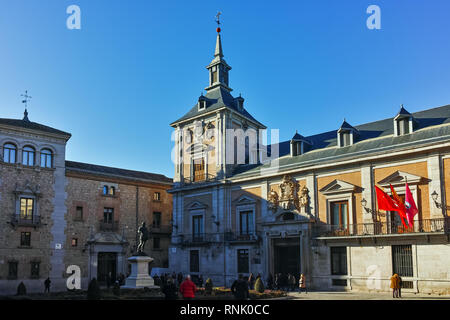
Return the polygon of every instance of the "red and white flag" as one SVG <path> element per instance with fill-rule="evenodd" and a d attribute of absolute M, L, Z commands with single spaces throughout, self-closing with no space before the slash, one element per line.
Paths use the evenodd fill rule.
<path fill-rule="evenodd" d="M 406 209 L 406 213 L 408 221 L 408 225 L 412 227 L 413 227 L 414 223 L 414 217 L 418 212 L 418 210 L 411 192 L 407 183 L 405 183 L 405 202 L 404 204 Z"/>

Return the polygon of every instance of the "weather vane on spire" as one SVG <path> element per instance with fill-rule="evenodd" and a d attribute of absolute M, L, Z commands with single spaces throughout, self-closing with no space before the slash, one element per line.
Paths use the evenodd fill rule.
<path fill-rule="evenodd" d="M 30 100 L 32 97 L 28 95 L 27 91 L 26 89 L 25 94 L 21 94 L 21 96 L 25 98 L 25 99 L 21 102 L 25 104 L 25 109 L 24 116 L 23 120 L 29 121 L 28 119 L 27 104 Z"/>
<path fill-rule="evenodd" d="M 218 26 L 216 30 L 219 34 L 221 30 L 220 27 L 220 23 L 221 25 L 220 20 L 220 15 L 223 14 L 219 11 L 216 16 L 216 22 Z"/>

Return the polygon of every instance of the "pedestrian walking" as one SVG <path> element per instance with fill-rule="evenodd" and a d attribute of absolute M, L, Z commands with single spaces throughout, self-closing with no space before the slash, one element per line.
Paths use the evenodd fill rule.
<path fill-rule="evenodd" d="M 399 276 L 401 275 L 398 275 L 399 284 L 398 289 L 398 297 L 401 298 L 402 281 L 402 278 Z"/>
<path fill-rule="evenodd" d="M 304 274 L 302 274 L 304 273 L 300 274 L 299 281 L 299 290 L 300 294 L 304 289 L 306 295 L 307 293 L 306 284 L 306 280 Z"/>
<path fill-rule="evenodd" d="M 187 275 L 185 280 L 181 283 L 180 288 L 180 292 L 185 300 L 191 300 L 195 298 L 195 293 L 197 290 L 197 288 L 195 284 L 191 280 L 191 276 L 189 275 Z"/>
<path fill-rule="evenodd" d="M 234 281 L 231 287 L 231 291 L 233 294 L 236 300 L 248 300 L 249 296 L 248 281 L 245 281 L 242 275 L 243 274 L 239 274 L 238 279 Z"/>
<path fill-rule="evenodd" d="M 162 292 L 165 296 L 165 300 L 174 300 L 178 299 L 177 288 L 172 278 L 170 276 L 167 280 L 166 284 L 163 284 L 162 288 Z"/>
<path fill-rule="evenodd" d="M 44 293 L 50 293 L 50 289 L 51 281 L 49 277 L 44 281 L 44 288 L 45 286 Z"/>
<path fill-rule="evenodd" d="M 269 274 L 268 278 L 267 279 L 267 287 L 269 290 L 273 290 L 274 282 L 274 280 L 272 274 Z"/>
<path fill-rule="evenodd" d="M 393 298 L 399 298 L 399 283 L 400 285 L 399 277 L 397 273 L 393 273 L 395 274 L 390 278 L 390 288 L 393 289 Z"/>

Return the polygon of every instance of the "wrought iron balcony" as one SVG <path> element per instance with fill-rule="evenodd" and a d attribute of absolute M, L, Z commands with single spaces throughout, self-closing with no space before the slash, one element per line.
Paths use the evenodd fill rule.
<path fill-rule="evenodd" d="M 415 221 L 414 226 L 410 228 L 406 228 L 402 225 L 388 222 L 381 222 L 344 225 L 331 225 L 327 224 L 317 225 L 313 227 L 313 233 L 314 237 L 350 237 L 371 236 L 392 235 L 409 234 L 432 233 L 445 233 L 450 232 L 450 218 L 425 219 Z"/>
<path fill-rule="evenodd" d="M 225 233 L 225 240 L 231 242 L 255 242 L 259 240 L 259 235 L 255 232 L 229 232 Z"/>
<path fill-rule="evenodd" d="M 100 220 L 99 223 L 99 231 L 112 232 L 117 232 L 119 229 L 119 221 L 110 222 L 106 222 L 102 220 Z"/>
<path fill-rule="evenodd" d="M 25 226 L 36 227 L 41 225 L 41 221 L 40 216 L 35 215 L 29 216 L 23 216 L 19 214 L 13 216 L 11 223 L 14 226 Z"/>
<path fill-rule="evenodd" d="M 212 182 L 217 180 L 217 177 L 214 175 L 206 173 L 203 174 L 185 178 L 184 177 L 183 184 L 186 185 L 192 184 Z"/>

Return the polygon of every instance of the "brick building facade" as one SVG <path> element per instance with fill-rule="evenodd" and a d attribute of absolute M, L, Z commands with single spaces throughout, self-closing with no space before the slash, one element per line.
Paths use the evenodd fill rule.
<path fill-rule="evenodd" d="M 29 121 L 26 113 L 23 120 L 0 119 L 0 140 L 1 150 L 0 173 L 0 294 L 11 294 L 16 292 L 18 284 L 23 281 L 29 292 L 43 291 L 43 282 L 48 276 L 52 281 L 52 291 L 66 290 L 67 267 L 73 264 L 80 267 L 82 288 L 86 289 L 89 279 L 95 277 L 104 282 L 109 273 L 113 281 L 116 275 L 128 273 L 128 258 L 135 252 L 137 239 L 136 232 L 138 224 L 146 222 L 150 232 L 150 238 L 144 251 L 155 259 L 151 267 L 168 268 L 168 248 L 170 240 L 172 213 L 172 198 L 166 191 L 172 184 L 172 180 L 162 175 L 69 161 L 65 159 L 66 144 L 71 134 Z"/>

